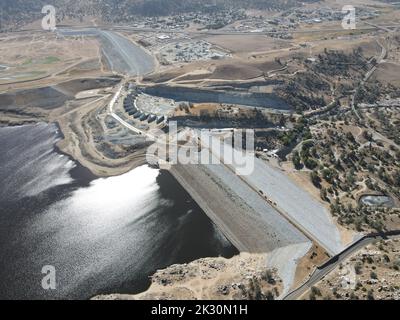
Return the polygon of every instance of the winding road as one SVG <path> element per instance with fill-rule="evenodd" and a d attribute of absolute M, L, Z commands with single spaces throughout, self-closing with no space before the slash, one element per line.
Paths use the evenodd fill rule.
<path fill-rule="evenodd" d="M 294 300 L 298 299 L 305 293 L 331 272 L 341 263 L 346 259 L 368 245 L 380 240 L 394 239 L 400 237 L 400 231 L 394 231 L 381 234 L 374 234 L 366 236 L 362 238 L 351 246 L 347 248 L 342 252 L 332 258 L 322 266 L 318 267 L 306 282 L 298 288 L 286 296 L 285 296 L 283 300 Z"/>
<path fill-rule="evenodd" d="M 378 40 L 377 42 L 378 44 L 381 48 L 381 53 L 379 57 L 377 58 L 377 62 L 365 75 L 363 79 L 355 90 L 353 95 L 351 98 L 351 107 L 353 111 L 353 112 L 361 122 L 362 118 L 358 112 L 356 104 L 356 97 L 358 94 L 361 88 L 363 88 L 365 83 L 368 82 L 368 81 L 375 72 L 380 64 L 382 64 L 387 55 L 388 51 L 384 45 L 382 45 Z"/>

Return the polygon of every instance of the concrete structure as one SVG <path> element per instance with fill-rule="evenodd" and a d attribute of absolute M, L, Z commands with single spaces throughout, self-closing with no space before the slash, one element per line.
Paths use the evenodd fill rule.
<path fill-rule="evenodd" d="M 304 234 L 308 237 L 321 245 L 329 254 L 333 255 L 341 252 L 344 248 L 344 244 L 342 243 L 339 230 L 327 208 L 310 194 L 301 187 L 296 184 L 282 171 L 257 158 L 251 154 L 247 154 L 242 156 L 249 163 L 254 162 L 254 169 L 250 174 L 242 175 L 241 180 L 253 189 L 254 192 L 260 192 L 273 202 L 274 206 L 278 211 L 295 225 Z M 219 145 L 215 141 L 220 138 L 210 135 L 210 139 L 206 140 L 202 140 L 202 143 L 211 149 L 213 154 L 222 161 L 221 149 L 213 147 Z M 225 145 L 225 151 L 230 150 L 232 154 L 239 152 L 234 150 L 229 146 Z M 233 165 L 227 165 L 233 171 L 237 171 L 237 166 Z"/>
<path fill-rule="evenodd" d="M 238 177 L 223 165 L 177 165 L 172 167 L 170 172 L 189 193 L 193 198 L 224 234 L 239 250 L 244 252 L 259 253 L 271 252 L 276 249 L 296 244 L 303 244 L 307 247 L 311 248 L 311 241 L 281 215 L 259 195 L 246 185 L 242 183 Z"/>

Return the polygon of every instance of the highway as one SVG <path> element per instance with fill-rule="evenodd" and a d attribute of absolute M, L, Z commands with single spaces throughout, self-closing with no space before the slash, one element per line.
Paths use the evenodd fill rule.
<path fill-rule="evenodd" d="M 124 30 L 137 32 L 150 33 L 159 32 L 165 34 L 180 34 L 203 35 L 252 35 L 250 36 L 259 35 L 269 35 L 286 33 L 299 34 L 309 34 L 325 32 L 325 33 L 334 32 L 343 32 L 347 34 L 349 31 L 341 27 L 342 28 L 328 28 L 314 29 L 292 30 L 270 31 L 253 32 L 237 31 L 215 30 L 205 30 L 203 31 L 199 30 L 195 31 L 173 30 L 156 30 L 149 28 L 141 28 L 125 26 L 115 26 L 110 28 L 110 30 Z M 357 31 L 370 31 L 384 28 L 386 30 L 394 29 L 400 26 L 399 25 L 377 26 L 372 25 L 365 27 L 357 27 Z"/>
<path fill-rule="evenodd" d="M 368 245 L 377 241 L 381 240 L 399 238 L 400 236 L 400 231 L 394 231 L 381 234 L 373 234 L 362 238 L 351 246 L 347 248 L 339 254 L 333 257 L 327 262 L 323 265 L 317 268 L 307 281 L 302 285 L 298 288 L 285 296 L 283 300 L 294 300 L 298 299 L 312 287 L 316 284 L 331 272 L 341 263 L 346 259 L 360 250 L 364 248 Z"/>
<path fill-rule="evenodd" d="M 84 26 L 68 26 L 66 30 L 73 32 L 79 30 L 85 30 L 89 32 L 99 29 L 113 31 L 126 31 L 148 33 L 177 34 L 205 35 L 246 35 L 250 36 L 259 35 L 269 35 L 286 33 L 299 34 L 308 34 L 334 32 L 342 32 L 348 35 L 348 30 L 341 27 L 335 28 L 308 29 L 294 30 L 268 31 L 257 32 L 243 31 L 210 30 L 196 30 L 194 31 L 163 29 L 141 28 L 129 26 L 110 26 L 106 25 L 98 26 L 88 25 Z M 357 27 L 357 31 L 365 31 L 382 30 L 394 32 L 400 27 L 400 24 L 382 25 L 377 25 L 366 23 L 368 26 L 361 27 Z M 32 28 L 28 30 L 16 30 L 12 33 L 22 33 L 38 31 L 43 31 L 42 28 Z"/>

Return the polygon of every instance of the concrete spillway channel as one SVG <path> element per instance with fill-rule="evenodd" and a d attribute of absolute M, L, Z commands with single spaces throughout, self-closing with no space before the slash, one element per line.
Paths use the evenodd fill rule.
<path fill-rule="evenodd" d="M 99 39 L 102 45 L 102 52 L 111 70 L 112 70 L 120 74 L 124 74 L 130 76 L 137 76 L 146 74 L 152 72 L 155 66 L 155 59 L 141 47 L 128 39 L 117 33 L 94 28 L 86 28 L 82 29 L 60 29 L 57 31 L 59 35 L 66 36 L 78 36 L 95 37 Z"/>

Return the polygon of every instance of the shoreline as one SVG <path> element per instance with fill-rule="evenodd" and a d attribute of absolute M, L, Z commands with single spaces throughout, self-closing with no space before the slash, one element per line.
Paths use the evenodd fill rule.
<path fill-rule="evenodd" d="M 119 176 L 129 172 L 143 165 L 148 164 L 145 153 L 139 153 L 135 159 L 128 164 L 124 166 L 108 167 L 93 163 L 89 160 L 83 156 L 78 154 L 74 154 L 73 152 L 69 152 L 66 148 L 62 146 L 62 142 L 66 140 L 63 138 L 55 144 L 55 148 L 58 153 L 66 156 L 70 158 L 74 161 L 78 163 L 83 167 L 89 171 L 94 177 L 99 178 L 105 178 Z M 59 131 L 62 132 L 62 130 Z"/>
<path fill-rule="evenodd" d="M 267 299 L 279 299 L 284 289 L 284 285 L 275 268 L 268 268 L 266 262 L 268 258 L 268 254 L 259 254 L 241 253 L 228 259 L 223 257 L 205 258 L 201 258 L 186 264 L 175 264 L 163 269 L 157 270 L 151 277 L 151 286 L 146 290 L 137 294 L 102 294 L 94 296 L 89 300 L 205 300 L 212 300 L 216 299 L 227 300 L 249 300 L 257 298 L 252 287 L 254 285 L 260 288 L 259 298 L 263 297 Z"/>
<path fill-rule="evenodd" d="M 14 127 L 39 124 L 39 123 L 54 124 L 57 128 L 61 139 L 54 144 L 54 149 L 56 152 L 69 158 L 87 170 L 91 174 L 90 180 L 97 178 L 104 178 L 122 175 L 143 165 L 151 165 L 147 162 L 145 148 L 139 149 L 133 155 L 130 159 L 126 159 L 122 164 L 116 163 L 115 166 L 107 166 L 102 164 L 103 159 L 99 158 L 92 158 L 99 163 L 92 162 L 89 158 L 84 156 L 81 152 L 76 152 L 75 148 L 70 148 L 66 137 L 65 130 L 60 124 L 59 120 L 51 121 L 40 120 L 38 121 L 15 121 L 7 123 L 0 123 L 0 126 L 5 127 Z M 114 161 L 111 159 L 107 159 L 107 162 Z"/>

